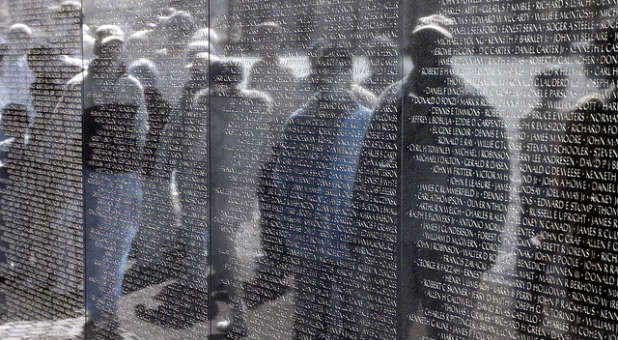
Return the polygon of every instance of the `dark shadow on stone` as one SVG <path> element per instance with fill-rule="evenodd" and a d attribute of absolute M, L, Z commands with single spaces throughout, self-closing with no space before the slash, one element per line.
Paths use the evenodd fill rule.
<path fill-rule="evenodd" d="M 180 329 L 190 328 L 198 323 L 208 321 L 208 317 L 211 313 L 216 315 L 216 310 L 212 308 L 209 309 L 207 303 L 208 299 L 207 292 L 183 286 L 177 283 L 174 283 L 165 287 L 154 299 L 163 303 L 156 308 L 148 309 L 142 304 L 135 306 L 135 313 L 137 317 L 147 322 L 167 328 Z"/>

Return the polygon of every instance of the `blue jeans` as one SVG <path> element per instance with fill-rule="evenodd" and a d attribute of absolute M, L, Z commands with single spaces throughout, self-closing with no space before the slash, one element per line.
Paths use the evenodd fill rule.
<path fill-rule="evenodd" d="M 85 285 L 86 307 L 89 319 L 95 322 L 101 319 L 105 314 L 115 314 L 117 310 L 117 302 L 120 297 L 125 268 L 131 245 L 140 225 L 142 202 L 142 189 L 140 177 L 137 173 L 126 172 L 120 173 L 105 173 L 84 168 L 84 176 L 83 189 L 84 194 L 85 246 Z"/>

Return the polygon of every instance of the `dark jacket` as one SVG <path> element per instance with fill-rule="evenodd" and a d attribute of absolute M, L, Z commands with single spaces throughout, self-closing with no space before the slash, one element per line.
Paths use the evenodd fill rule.
<path fill-rule="evenodd" d="M 339 292 L 349 290 L 351 277 L 341 275 L 345 271 L 350 271 L 354 261 L 350 256 L 348 241 L 352 228 L 352 192 L 360 150 L 371 111 L 357 103 L 350 92 L 343 94 L 315 95 L 300 109 L 291 115 L 269 161 L 263 168 L 262 181 L 259 188 L 262 250 L 263 254 L 256 272 L 258 283 L 248 289 L 249 305 L 258 304 L 267 299 L 276 299 L 286 292 L 285 278 L 292 275 L 296 283 L 293 287 L 298 290 L 295 301 L 298 309 L 315 308 L 316 313 L 296 316 L 294 329 L 296 338 L 353 338 L 345 328 L 351 317 L 348 294 Z M 327 306 L 318 305 L 316 301 L 323 298 L 330 300 Z M 312 324 L 315 329 L 307 336 L 306 324 Z M 326 314 L 334 316 L 326 325 L 322 319 Z M 265 287 L 258 293 L 253 295 L 256 287 Z M 321 287 L 317 291 L 312 286 Z"/>
<path fill-rule="evenodd" d="M 91 70 L 84 75 L 83 86 L 83 158 L 84 166 L 92 169 L 116 172 L 137 172 L 141 170 L 143 150 L 148 129 L 147 113 L 142 85 L 132 76 L 128 75 L 123 71 L 116 76 L 109 71 L 104 69 L 100 73 L 96 68 L 97 62 L 93 61 L 90 66 Z"/>
<path fill-rule="evenodd" d="M 482 231 L 499 234 L 505 223 L 508 200 L 510 165 L 504 124 L 480 93 L 455 76 L 448 79 L 448 94 L 430 93 L 418 86 L 418 80 L 413 74 L 384 91 L 370 122 L 361 153 L 355 188 L 354 199 L 356 235 L 351 242 L 352 255 L 360 259 L 358 278 L 361 282 L 356 298 L 360 301 L 359 308 L 364 314 L 367 338 L 395 339 L 399 330 L 405 333 L 410 327 L 410 319 L 416 312 L 420 303 L 425 310 L 443 311 L 445 303 L 430 297 L 425 279 L 444 283 L 444 270 L 430 269 L 437 264 L 444 264 L 449 254 L 435 249 L 444 244 L 460 255 L 453 258 L 457 261 L 473 254 L 468 252 L 481 244 L 473 238 L 446 234 L 450 232 L 471 236 L 476 232 L 472 226 L 479 226 Z M 477 274 L 491 268 L 493 261 L 475 261 Z M 490 202 L 482 198 L 482 191 L 492 192 L 496 202 Z M 474 119 L 477 128 L 461 125 L 473 121 L 464 119 Z M 436 336 L 438 330 L 429 330 L 429 334 Z M 493 157 L 502 158 L 495 163 L 491 163 Z M 492 151 L 485 155 L 480 151 Z"/>
<path fill-rule="evenodd" d="M 284 232 L 284 238 L 279 246 L 285 247 L 287 252 L 302 258 L 323 257 L 348 258 L 346 232 L 340 228 L 349 223 L 352 187 L 358 161 L 358 157 L 370 111 L 356 103 L 350 95 L 339 103 L 345 103 L 346 109 L 341 112 L 320 108 L 322 102 L 316 94 L 300 109 L 293 114 L 288 121 L 281 139 L 267 168 L 272 169 L 266 177 L 271 180 L 260 189 L 263 204 L 262 215 L 263 226 L 271 228 L 274 226 Z M 271 247 L 264 247 L 267 251 Z"/>

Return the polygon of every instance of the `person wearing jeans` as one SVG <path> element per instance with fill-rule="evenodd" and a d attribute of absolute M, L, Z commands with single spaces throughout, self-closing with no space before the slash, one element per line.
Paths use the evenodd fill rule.
<path fill-rule="evenodd" d="M 83 91 L 82 134 L 84 239 L 85 252 L 85 294 L 87 318 L 83 334 L 88 339 L 121 339 L 117 314 L 117 302 L 120 296 L 125 267 L 133 239 L 139 228 L 141 216 L 142 190 L 140 171 L 144 146 L 148 128 L 143 89 L 138 80 L 128 74 L 122 60 L 124 40 L 120 30 L 106 27 L 97 29 L 95 56 L 87 71 L 70 80 L 65 91 L 72 93 L 81 87 Z M 59 107 L 66 105 L 62 98 Z"/>
<path fill-rule="evenodd" d="M 86 309 L 91 320 L 102 320 L 116 312 L 116 302 L 120 298 L 123 276 L 132 241 L 138 230 L 141 220 L 142 191 L 141 182 L 138 174 L 134 172 L 116 173 L 107 173 L 85 168 L 83 185 L 84 197 L 85 244 L 86 248 L 85 273 Z"/>

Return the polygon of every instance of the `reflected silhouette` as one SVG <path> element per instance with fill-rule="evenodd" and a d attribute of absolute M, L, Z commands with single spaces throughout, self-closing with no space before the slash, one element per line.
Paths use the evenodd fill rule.
<path fill-rule="evenodd" d="M 322 47 L 312 56 L 317 90 L 304 105 L 290 116 L 270 161 L 265 167 L 260 192 L 262 258 L 257 268 L 256 279 L 247 286 L 247 299 L 249 308 L 256 308 L 271 299 L 276 299 L 285 293 L 285 278 L 290 275 L 294 280 L 295 302 L 293 335 L 295 339 L 356 338 L 348 323 L 352 320 L 349 290 L 354 286 L 350 278 L 339 274 L 353 268 L 353 260 L 348 250 L 348 236 L 351 232 L 351 194 L 358 157 L 370 111 L 355 100 L 352 91 L 352 56 L 348 50 Z M 270 287 L 268 294 L 261 292 L 260 287 Z M 299 163 L 297 156 L 311 161 Z M 321 141 L 310 137 L 323 134 Z"/>
<path fill-rule="evenodd" d="M 127 74 L 122 57 L 123 37 L 116 35 L 122 32 L 112 26 L 96 32 L 95 56 L 83 78 L 83 146 L 84 172 L 83 176 L 84 234 L 86 254 L 85 282 L 86 308 L 89 316 L 83 332 L 86 337 L 112 339 L 121 339 L 117 311 L 124 272 L 132 241 L 140 225 L 142 197 L 142 187 L 139 175 L 147 126 L 146 109 L 142 87 L 136 79 Z M 110 142 L 101 144 L 100 140 L 111 137 Z"/>
<path fill-rule="evenodd" d="M 305 2 L 288 0 L 188 1 L 31 0 L 0 4 L 0 57 L 0 157 L 0 339 L 28 324 L 48 338 L 47 327 L 80 322 L 81 336 L 98 339 L 146 338 L 151 339 L 443 339 L 612 339 L 616 333 L 616 224 L 617 114 L 616 4 L 611 1 L 417 1 L 370 0 Z"/>

